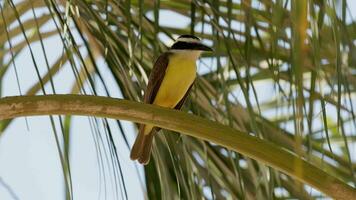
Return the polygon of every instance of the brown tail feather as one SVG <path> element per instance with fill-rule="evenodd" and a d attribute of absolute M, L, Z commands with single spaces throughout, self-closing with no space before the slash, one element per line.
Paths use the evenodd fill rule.
<path fill-rule="evenodd" d="M 146 134 L 145 143 L 143 145 L 143 149 L 142 149 L 140 157 L 138 159 L 139 163 L 146 165 L 149 162 L 152 148 L 153 138 L 153 137 L 155 130 L 153 129 L 147 136 Z"/>
<path fill-rule="evenodd" d="M 142 125 L 140 127 L 139 133 L 136 139 L 131 151 L 130 158 L 133 160 L 137 160 L 142 164 L 146 164 L 149 162 L 151 151 L 153 139 L 153 136 L 156 131 L 156 130 L 154 127 L 149 133 L 145 133 L 145 127 L 146 126 Z"/>

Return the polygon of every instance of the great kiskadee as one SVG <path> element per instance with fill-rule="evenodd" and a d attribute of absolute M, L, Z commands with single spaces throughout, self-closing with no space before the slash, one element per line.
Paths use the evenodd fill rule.
<path fill-rule="evenodd" d="M 144 103 L 152 104 L 175 109 L 180 109 L 189 93 L 190 90 L 196 77 L 196 61 L 199 57 L 202 51 L 212 51 L 211 48 L 201 43 L 200 39 L 192 35 L 181 35 L 175 42 L 168 51 L 159 56 L 155 63 L 150 75 L 147 87 L 144 96 Z M 130 156 L 132 160 L 137 160 L 142 164 L 146 164 L 149 162 L 154 134 L 161 128 L 141 124 L 139 128 L 139 132 L 135 142 L 132 148 Z"/>

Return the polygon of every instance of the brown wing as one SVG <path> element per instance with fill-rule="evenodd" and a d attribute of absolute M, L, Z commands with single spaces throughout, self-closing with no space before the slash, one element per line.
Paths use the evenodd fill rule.
<path fill-rule="evenodd" d="M 164 53 L 159 57 L 155 63 L 149 78 L 148 84 L 145 92 L 144 99 L 144 103 L 148 103 L 152 104 L 155 98 L 160 87 L 166 72 L 166 69 L 168 65 L 168 59 L 169 53 Z M 139 162 L 146 165 L 149 161 L 151 152 L 153 137 L 154 134 L 162 128 L 157 127 L 153 127 L 153 128 L 148 134 L 144 134 L 145 125 L 141 123 L 138 136 L 132 148 L 130 156 L 132 160 L 138 159 Z M 175 109 L 180 109 L 189 93 L 191 88 L 193 84 L 192 84 L 185 95 L 181 100 L 175 107 Z"/>
<path fill-rule="evenodd" d="M 144 103 L 152 104 L 156 96 L 165 75 L 168 64 L 168 59 L 169 53 L 163 53 L 156 61 L 149 77 L 148 84 L 144 96 Z M 153 140 L 153 134 L 160 129 L 155 127 L 147 134 L 144 133 L 145 126 L 144 124 L 140 124 L 139 132 L 134 144 L 132 148 L 130 156 L 132 160 L 138 159 L 139 162 L 143 164 L 147 164 L 150 158 L 152 144 Z"/>
<path fill-rule="evenodd" d="M 148 83 L 144 96 L 144 103 L 147 103 L 152 104 L 156 96 L 162 82 L 165 75 L 166 69 L 168 65 L 168 59 L 169 53 L 167 52 L 159 56 L 155 63 L 153 68 L 149 77 Z"/>

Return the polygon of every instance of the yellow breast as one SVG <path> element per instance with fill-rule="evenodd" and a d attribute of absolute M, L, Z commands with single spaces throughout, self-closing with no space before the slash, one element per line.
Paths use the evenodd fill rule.
<path fill-rule="evenodd" d="M 182 53 L 174 54 L 169 56 L 169 62 L 167 67 L 165 76 L 158 91 L 155 99 L 153 104 L 159 105 L 165 107 L 174 108 L 184 96 L 195 79 L 196 75 L 196 62 L 197 56 L 191 56 L 190 54 L 186 55 Z"/>

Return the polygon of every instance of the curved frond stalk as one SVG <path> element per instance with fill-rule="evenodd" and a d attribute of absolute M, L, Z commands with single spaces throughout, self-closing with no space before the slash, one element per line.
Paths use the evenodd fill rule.
<path fill-rule="evenodd" d="M 356 196 L 356 190 L 350 186 L 320 169 L 299 158 L 294 154 L 268 142 L 249 135 L 248 134 L 212 121 L 208 120 L 179 111 L 164 108 L 130 101 L 104 97 L 77 95 L 48 95 L 46 96 L 29 96 L 7 97 L 0 100 L 0 119 L 3 120 L 17 117 L 43 115 L 81 115 L 111 118 L 134 121 L 134 122 L 150 124 L 171 130 L 181 132 L 228 148 L 268 165 L 289 175 L 304 183 L 309 184 L 327 195 L 336 199 L 351 199 Z"/>

